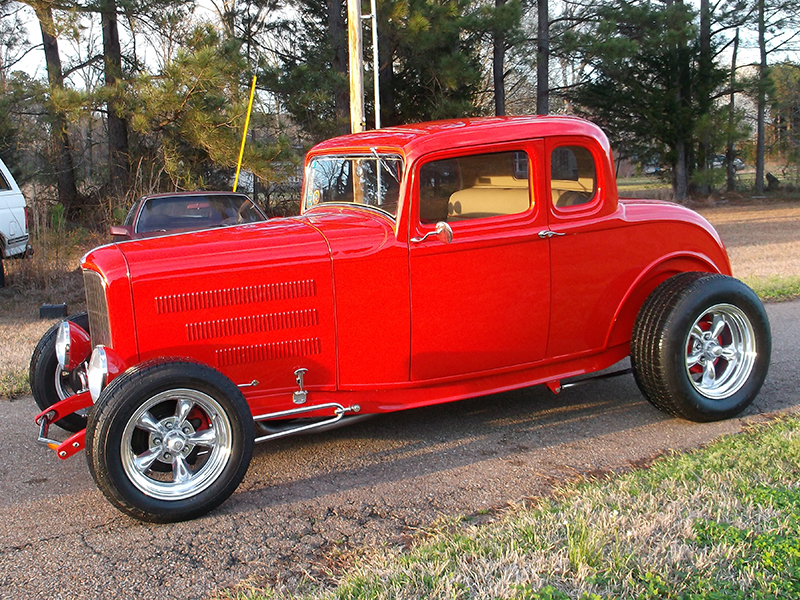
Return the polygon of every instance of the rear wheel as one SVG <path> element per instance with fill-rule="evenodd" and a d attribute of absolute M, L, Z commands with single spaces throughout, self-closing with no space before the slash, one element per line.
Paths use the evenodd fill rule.
<path fill-rule="evenodd" d="M 771 350 L 771 337 L 769 323 L 762 303 L 747 286 L 733 278 L 722 275 L 701 273 L 685 273 L 670 278 L 655 289 L 642 306 L 636 321 L 631 342 L 631 360 L 637 384 L 647 399 L 659 409 L 679 417 L 696 421 L 711 421 L 724 419 L 738 414 L 753 402 L 765 379 L 769 365 Z"/>
<path fill-rule="evenodd" d="M 187 362 L 162 361 L 144 365 L 119 376 L 103 392 L 93 410 L 87 429 L 87 460 L 98 487 L 117 508 L 138 519 L 153 522 L 170 522 L 196 518 L 214 509 L 233 493 L 248 468 L 253 446 L 253 420 L 248 406 L 238 387 L 217 371 L 203 365 Z"/>
<path fill-rule="evenodd" d="M 85 377 L 85 366 L 80 366 L 71 372 L 63 371 L 58 363 L 55 348 L 56 339 L 60 323 L 56 323 L 45 333 L 37 344 L 32 355 L 29 368 L 29 379 L 33 397 L 39 409 L 43 411 L 54 404 L 84 390 L 86 384 Z M 86 410 L 65 416 L 55 424 L 70 432 L 77 432 L 86 427 Z M 89 332 L 89 321 L 87 313 L 83 312 L 72 316 L 67 319 Z"/>

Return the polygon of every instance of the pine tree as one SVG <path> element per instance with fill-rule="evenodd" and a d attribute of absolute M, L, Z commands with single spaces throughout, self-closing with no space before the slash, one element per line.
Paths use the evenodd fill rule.
<path fill-rule="evenodd" d="M 599 22 L 595 28 L 577 40 L 576 50 L 591 68 L 589 81 L 568 96 L 578 107 L 604 126 L 615 141 L 624 143 L 623 152 L 641 157 L 655 146 L 664 148 L 667 160 L 672 166 L 673 188 L 677 201 L 687 199 L 693 162 L 694 135 L 698 117 L 697 99 L 692 94 L 696 88 L 698 56 L 697 31 L 692 10 L 681 2 L 669 2 L 661 7 L 647 3 L 630 4 L 622 0 L 616 0 L 598 10 Z"/>

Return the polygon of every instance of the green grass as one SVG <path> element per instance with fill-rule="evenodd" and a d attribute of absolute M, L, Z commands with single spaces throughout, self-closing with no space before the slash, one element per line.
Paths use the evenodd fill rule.
<path fill-rule="evenodd" d="M 800 297 L 800 276 L 785 277 L 781 276 L 773 276 L 764 278 L 747 278 L 743 281 L 753 289 L 762 300 L 768 302 L 782 301 L 794 299 Z"/>
<path fill-rule="evenodd" d="M 800 598 L 800 417 L 783 417 L 764 425 L 749 426 L 742 434 L 724 437 L 702 450 L 658 459 L 651 468 L 608 479 L 568 484 L 552 498 L 530 507 L 519 506 L 494 523 L 476 525 L 467 517 L 439 523 L 407 553 L 388 546 L 364 558 L 332 589 L 315 589 L 310 585 L 289 597 L 272 590 L 229 592 L 228 597 L 256 599 L 290 597 L 312 599 L 458 599 L 481 598 L 512 599 L 674 599 L 713 600 L 733 598 Z"/>
<path fill-rule="evenodd" d="M 649 176 L 643 175 L 617 179 L 617 186 L 619 190 L 633 190 L 656 189 L 660 189 L 671 190 L 671 183 L 654 175 Z"/>

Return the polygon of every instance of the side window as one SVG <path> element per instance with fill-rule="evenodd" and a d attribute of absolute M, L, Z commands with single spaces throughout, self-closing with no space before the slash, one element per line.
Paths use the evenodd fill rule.
<path fill-rule="evenodd" d="M 6 191 L 11 189 L 9 184 L 7 183 L 5 178 L 2 172 L 0 172 L 0 191 Z"/>
<path fill-rule="evenodd" d="M 463 220 L 523 213 L 531 207 L 527 154 L 523 152 L 499 152 L 445 159 L 429 162 L 421 167 L 419 179 L 420 222 L 428 224 L 444 221 L 451 222 Z"/>
<path fill-rule="evenodd" d="M 558 208 L 587 204 L 593 199 L 597 188 L 597 177 L 594 159 L 590 151 L 582 146 L 561 146 L 554 149 L 551 156 L 551 189 L 553 204 Z"/>

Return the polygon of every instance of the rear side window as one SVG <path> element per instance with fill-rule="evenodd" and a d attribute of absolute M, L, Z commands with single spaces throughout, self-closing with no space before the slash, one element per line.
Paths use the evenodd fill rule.
<path fill-rule="evenodd" d="M 0 172 L 0 191 L 6 191 L 11 189 L 2 172 L 1 170 Z"/>
<path fill-rule="evenodd" d="M 474 155 L 433 161 L 422 166 L 420 170 L 420 222 L 427 224 L 443 221 L 449 222 L 522 213 L 528 210 L 531 205 L 528 172 L 528 158 L 526 153 L 514 151 Z"/>
<path fill-rule="evenodd" d="M 597 175 L 595 162 L 590 150 L 581 146 L 561 146 L 554 149 L 551 155 L 551 187 L 552 199 L 555 206 L 561 208 L 586 204 L 592 201 L 597 190 Z"/>

